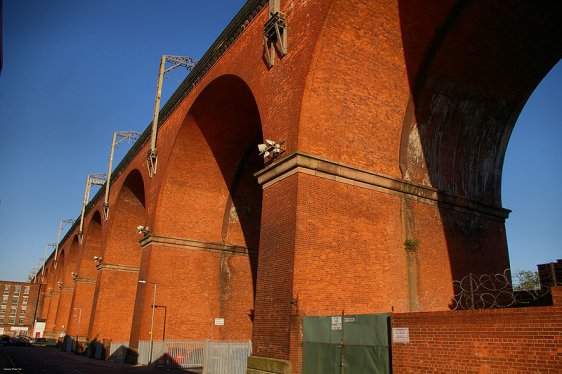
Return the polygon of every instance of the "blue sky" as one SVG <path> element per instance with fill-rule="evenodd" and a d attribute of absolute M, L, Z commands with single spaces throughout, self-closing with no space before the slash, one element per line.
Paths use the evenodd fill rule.
<path fill-rule="evenodd" d="M 213 1 L 195 0 L 121 0 L 78 1 L 74 0 L 4 0 L 4 64 L 0 79 L 0 279 L 24 280 L 42 255 L 46 244 L 56 241 L 59 220 L 79 217 L 86 174 L 106 172 L 112 133 L 119 130 L 143 131 L 151 120 L 159 59 L 162 54 L 183 55 L 200 58 L 244 3 L 244 0 Z M 562 68 L 559 64 L 535 92 L 521 115 L 509 145 L 504 170 L 503 206 L 514 211 L 507 223 L 511 262 L 514 269 L 533 269 L 536 264 L 562 257 L 556 232 L 562 221 L 562 198 L 557 190 L 562 181 L 561 171 L 562 156 L 558 142 L 562 137 L 559 108 L 562 103 Z M 186 74 L 176 73 L 164 85 L 164 100 L 177 87 Z M 115 166 L 128 149 L 125 145 L 116 152 Z"/>

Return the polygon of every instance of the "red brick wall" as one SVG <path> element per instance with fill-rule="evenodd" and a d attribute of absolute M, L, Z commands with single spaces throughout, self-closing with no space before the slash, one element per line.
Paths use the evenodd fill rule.
<path fill-rule="evenodd" d="M 113 202 L 109 224 L 109 229 L 103 244 L 102 266 L 109 266 L 98 271 L 90 324 L 88 335 L 91 339 L 96 336 L 100 339 L 111 339 L 115 341 L 129 341 L 138 281 L 138 267 L 140 263 L 141 251 L 137 229 L 137 225 L 146 225 L 144 181 L 139 170 L 133 170 L 127 177 L 120 189 L 118 184 L 112 186 L 119 191 L 117 201 Z"/>
<path fill-rule="evenodd" d="M 45 330 L 45 334 L 55 334 L 54 331 L 58 305 L 60 297 L 60 292 L 54 291 L 51 295 L 47 314 L 47 318 Z"/>
<path fill-rule="evenodd" d="M 56 326 L 55 331 L 59 332 L 66 331 L 68 326 L 68 322 L 70 314 L 73 291 L 73 288 L 63 288 L 61 291 L 58 305 L 56 318 L 55 320 Z"/>
<path fill-rule="evenodd" d="M 46 320 L 48 315 L 48 312 L 51 300 L 51 296 L 49 292 L 48 294 L 46 287 L 42 293 L 44 293 L 43 298 L 43 300 L 41 304 L 41 309 L 36 313 L 38 313 L 38 317 L 37 318 Z"/>
<path fill-rule="evenodd" d="M 171 159 L 170 169 L 166 176 L 166 182 L 162 188 L 161 194 L 154 225 L 154 233 L 167 236 L 187 238 L 197 240 L 216 242 L 221 242 L 221 231 L 223 220 L 224 205 L 228 196 L 228 187 L 221 173 L 220 167 L 213 155 L 213 150 L 209 148 L 201 131 L 195 122 L 191 118 L 187 118 L 178 136 Z"/>
<path fill-rule="evenodd" d="M 285 359 L 289 359 L 289 331 L 293 285 L 293 272 L 296 226 L 298 178 L 293 175 L 263 190 L 262 220 L 258 269 L 253 339 L 256 355 Z"/>
<path fill-rule="evenodd" d="M 103 249 L 103 262 L 109 264 L 114 264 L 132 266 L 139 266 L 140 260 L 140 250 L 139 241 L 140 237 L 137 231 L 137 225 L 146 225 L 145 200 L 144 184 L 142 178 L 137 170 L 133 170 L 129 175 L 119 192 L 118 201 L 113 206 L 112 215 L 109 221 L 109 227 Z"/>
<path fill-rule="evenodd" d="M 78 239 L 75 235 L 72 242 L 66 245 L 62 250 L 59 266 L 61 266 L 58 280 L 62 282 L 62 286 L 60 298 L 57 310 L 56 321 L 56 330 L 67 332 L 69 319 L 71 318 L 72 302 L 74 290 L 74 282 L 72 272 L 76 273 L 78 270 L 78 262 L 79 252 Z"/>
<path fill-rule="evenodd" d="M 230 255 L 214 251 L 152 244 L 143 249 L 143 262 L 139 279 L 146 280 L 157 284 L 156 291 L 156 306 L 154 324 L 154 339 L 162 340 L 164 322 L 166 322 L 165 338 L 170 339 L 199 340 L 209 339 L 222 340 L 250 340 L 252 332 L 251 316 L 253 307 L 253 294 L 249 259 L 247 255 Z M 148 340 L 150 336 L 152 306 L 154 288 L 153 284 L 141 284 L 138 289 L 131 335 L 131 345 L 136 346 L 138 340 Z M 224 319 L 224 326 L 215 326 L 214 321 L 219 317 Z M 166 309 L 166 321 L 164 321 L 164 305 Z M 146 257 L 147 265 L 143 264 Z"/>
<path fill-rule="evenodd" d="M 95 289 L 95 283 L 83 282 L 79 281 L 75 283 L 73 299 L 70 312 L 70 316 L 67 330 L 67 334 L 73 336 L 77 335 L 81 337 L 86 336 L 91 316 Z"/>
<path fill-rule="evenodd" d="M 410 344 L 392 343 L 392 364 L 394 373 L 526 373 L 560 373 L 562 369 L 562 307 L 557 307 L 546 307 L 447 312 L 397 313 L 391 315 L 391 326 L 398 328 L 409 328 Z"/>
<path fill-rule="evenodd" d="M 92 313 L 97 275 L 96 263 L 93 256 L 102 256 L 101 247 L 102 220 L 100 211 L 95 211 L 90 220 L 85 222 L 84 238 L 80 250 L 77 267 L 78 276 L 74 284 L 74 290 L 69 320 L 67 333 L 72 336 L 78 336 L 83 337 L 87 336 L 89 326 Z M 80 317 L 80 324 L 78 320 Z"/>
<path fill-rule="evenodd" d="M 320 2 L 330 9 L 322 27 L 315 48 L 314 58 L 307 77 L 299 126 L 299 149 L 323 157 L 375 171 L 394 177 L 401 177 L 398 160 L 401 134 L 401 127 L 409 91 L 401 41 L 400 21 L 397 1 L 390 0 L 378 1 L 337 0 Z"/>
<path fill-rule="evenodd" d="M 225 318 L 225 325 L 219 328 L 219 340 L 252 340 L 254 309 L 254 292 L 250 259 L 248 256 L 223 253 L 220 258 L 220 273 L 221 277 L 220 292 L 220 315 Z"/>
<path fill-rule="evenodd" d="M 51 261 L 46 268 L 45 272 L 42 276 L 42 279 L 45 283 L 45 287 L 43 287 L 42 292 L 44 292 L 44 299 L 41 310 L 40 315 L 42 319 L 47 319 L 51 303 L 51 290 L 53 289 L 54 277 L 53 264 Z"/>
<path fill-rule="evenodd" d="M 96 264 L 94 260 L 94 256 L 102 256 L 101 245 L 101 231 L 102 233 L 101 217 L 100 213 L 96 212 L 84 231 L 84 237 L 80 252 L 78 270 L 78 276 L 81 278 L 93 279 L 95 280 L 97 276 Z M 113 210 L 111 213 L 115 213 Z"/>
<path fill-rule="evenodd" d="M 64 250 L 65 252 L 65 260 L 63 278 L 63 285 L 69 287 L 73 287 L 74 281 L 72 273 L 77 273 L 78 269 L 79 249 L 78 237 L 75 235 L 70 245 L 67 245 Z"/>
<path fill-rule="evenodd" d="M 63 323 L 62 313 L 59 313 L 59 309 L 61 304 L 61 299 L 64 297 L 61 289 L 63 284 L 65 269 L 64 265 L 65 263 L 65 253 L 62 249 L 58 256 L 56 269 L 53 265 L 51 269 L 54 275 L 52 279 L 53 280 L 52 287 L 52 295 L 48 313 L 47 321 L 45 331 L 53 337 L 58 337 L 62 329 L 62 325 L 67 323 L 66 319 Z M 60 248 L 64 248 L 61 245 Z M 51 293 L 51 290 L 47 291 Z"/>
<path fill-rule="evenodd" d="M 131 327 L 133 316 L 133 309 L 138 279 L 138 273 L 134 272 L 111 270 L 113 269 L 102 269 L 98 274 L 96 290 L 92 311 L 92 316 L 87 336 L 91 339 L 97 336 L 98 340 L 107 339 L 111 339 L 114 341 L 128 341 L 130 336 Z"/>

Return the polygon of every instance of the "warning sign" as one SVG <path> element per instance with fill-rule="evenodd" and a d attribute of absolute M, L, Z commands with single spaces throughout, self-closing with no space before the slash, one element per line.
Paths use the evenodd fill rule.
<path fill-rule="evenodd" d="M 409 342 L 409 328 L 392 328 L 392 342 L 395 343 L 399 343 L 408 344 Z"/>
<path fill-rule="evenodd" d="M 342 330 L 342 318 L 341 316 L 337 316 L 335 317 L 331 317 L 331 330 L 333 331 Z"/>

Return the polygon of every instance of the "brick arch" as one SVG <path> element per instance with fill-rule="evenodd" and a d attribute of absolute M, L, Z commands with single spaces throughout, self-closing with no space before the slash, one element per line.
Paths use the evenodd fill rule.
<path fill-rule="evenodd" d="M 71 317 L 69 318 L 67 334 L 71 336 L 78 336 L 81 340 L 86 336 L 91 318 L 97 275 L 96 263 L 93 256 L 101 256 L 102 220 L 100 210 L 94 212 L 85 229 L 83 244 L 80 249 L 80 254 L 78 263 L 71 308 Z"/>
<path fill-rule="evenodd" d="M 60 251 L 59 253 L 56 261 L 55 274 L 54 289 L 57 289 L 60 283 L 61 285 L 64 280 L 65 263 L 66 257 L 66 247 L 63 247 Z"/>
<path fill-rule="evenodd" d="M 45 270 L 44 269 L 44 274 L 42 274 L 42 281 L 44 281 L 48 290 L 50 286 L 52 289 L 52 285 L 54 277 L 54 261 L 49 261 L 44 264 Z"/>
<path fill-rule="evenodd" d="M 77 273 L 78 269 L 79 254 L 79 247 L 78 238 L 76 235 L 72 240 L 70 244 L 65 251 L 67 252 L 65 258 L 64 270 L 63 277 L 63 285 L 69 287 L 73 286 L 74 282 L 73 278 L 72 273 Z"/>
<path fill-rule="evenodd" d="M 49 261 L 46 265 L 44 277 L 45 281 L 44 300 L 42 305 L 42 309 L 40 314 L 42 319 L 47 319 L 49 312 L 51 306 L 52 294 L 54 290 L 55 276 L 54 267 L 53 261 Z M 46 324 L 46 330 L 49 331 L 48 327 Z"/>
<path fill-rule="evenodd" d="M 446 243 L 450 277 L 460 279 L 469 272 L 498 273 L 510 267 L 504 221 L 510 212 L 502 207 L 501 194 L 501 181 L 504 158 L 512 130 L 525 103 L 540 82 L 562 56 L 562 4 L 557 2 L 479 1 L 452 2 L 443 7 L 431 6 L 427 7 L 405 1 L 399 3 L 402 38 L 407 75 L 411 93 L 405 112 L 401 135 L 400 166 L 404 179 L 421 185 L 428 186 L 440 192 L 438 220 L 442 222 L 442 240 Z M 428 219 L 419 216 L 419 204 L 408 203 L 403 206 L 408 217 L 407 236 L 420 236 Z M 431 287 L 431 275 L 444 272 L 420 261 L 418 268 L 421 287 Z M 426 23 L 420 14 L 432 14 L 432 22 Z"/>
<path fill-rule="evenodd" d="M 61 328 L 63 323 L 59 313 L 60 302 L 64 278 L 66 251 L 65 252 L 66 247 L 59 252 L 57 259 L 57 264 L 56 269 L 54 269 L 53 289 L 52 296 L 47 319 L 47 324 L 46 329 L 52 333 L 52 337 L 56 337 L 62 331 Z"/>
<path fill-rule="evenodd" d="M 301 166 L 309 172 L 285 178 L 287 189 L 291 181 L 298 194 L 296 213 L 297 227 L 294 252 L 276 252 L 275 260 L 289 253 L 289 281 L 274 283 L 262 294 L 264 311 L 257 310 L 256 327 L 269 332 L 263 339 L 260 331 L 254 338 L 258 355 L 286 358 L 301 345 L 299 327 L 289 329 L 290 317 L 280 323 L 273 311 L 285 311 L 293 301 L 310 314 L 329 315 L 345 309 L 346 313 L 367 313 L 418 308 L 422 296 L 436 303 L 422 308 L 448 309 L 452 289 L 451 282 L 469 272 L 480 273 L 501 271 L 509 266 L 504 226 L 507 213 L 500 205 L 499 186 L 505 145 L 521 107 L 538 82 L 559 59 L 561 42 L 560 4 L 556 2 L 478 1 L 438 1 L 434 2 L 392 1 L 330 0 L 318 2 L 318 13 L 325 14 L 306 79 L 298 127 L 298 149 L 302 154 Z M 424 127 L 421 141 L 410 135 L 414 122 Z M 419 239 L 420 246 L 410 253 L 405 249 L 406 240 Z M 281 298 L 278 283 L 292 282 L 292 288 Z M 264 186 L 266 196 L 276 185 Z M 281 271 L 269 275 L 278 281 Z M 293 365 L 297 367 L 300 358 L 295 354 Z M 419 152 L 404 153 L 410 147 Z M 268 261 L 272 268 L 280 262 Z"/>
<path fill-rule="evenodd" d="M 403 36 L 404 50 L 412 94 L 409 101 L 404 122 L 401 150 L 401 167 L 405 177 L 419 183 L 424 183 L 456 196 L 461 196 L 495 207 L 501 207 L 501 176 L 504 157 L 510 135 L 521 110 L 535 88 L 562 56 L 562 5 L 558 2 L 540 1 L 532 2 L 479 0 L 470 2 L 460 1 L 450 7 L 443 7 L 436 13 L 445 15 L 443 22 L 430 30 L 422 25 L 420 4 L 404 1 L 400 1 L 400 13 L 404 31 Z M 431 38 L 428 43 L 420 43 L 424 38 Z M 424 7 L 426 14 L 431 11 Z"/>
<path fill-rule="evenodd" d="M 101 250 L 102 230 L 102 220 L 100 211 L 96 211 L 93 215 L 85 231 L 83 245 L 81 250 L 78 271 L 79 276 L 82 278 L 94 279 L 96 275 L 96 268 L 94 260 L 94 256 L 101 256 L 102 254 Z"/>
<path fill-rule="evenodd" d="M 154 231 L 165 236 L 179 237 L 246 248 L 250 253 L 250 261 L 254 290 L 257 276 L 257 255 L 261 222 L 262 190 L 253 174 L 263 167 L 263 160 L 257 152 L 257 144 L 262 142 L 262 127 L 259 109 L 251 89 L 245 81 L 238 76 L 228 74 L 216 78 L 204 88 L 192 105 L 186 116 L 175 140 L 156 209 Z"/>
<path fill-rule="evenodd" d="M 55 330 L 58 332 L 63 331 L 68 332 L 68 323 L 71 312 L 74 289 L 74 279 L 72 273 L 76 273 L 78 266 L 79 248 L 78 237 L 74 236 L 70 242 L 66 244 L 61 254 L 60 261 L 63 265 L 57 278 L 61 285 L 55 321 L 56 326 Z"/>
<path fill-rule="evenodd" d="M 358 236 L 355 240 L 379 255 L 391 258 L 393 274 L 376 273 L 367 279 L 381 284 L 380 291 L 388 287 L 391 297 L 378 299 L 389 308 L 393 303 L 392 299 L 415 298 L 416 290 L 432 292 L 436 284 L 450 288 L 451 279 L 460 279 L 469 272 L 497 272 L 509 267 L 504 222 L 509 212 L 501 207 L 501 173 L 504 155 L 512 128 L 526 100 L 540 81 L 562 56 L 562 6 L 559 2 L 477 1 L 442 1 L 429 4 L 404 0 L 372 2 L 335 0 L 326 2 L 330 8 L 316 46 L 303 100 L 299 133 L 299 149 L 364 170 L 384 179 L 383 190 L 389 182 L 394 192 L 387 194 L 369 194 L 369 202 L 365 206 L 371 215 L 365 218 L 348 210 L 350 214 L 339 214 L 343 206 L 332 199 L 317 206 L 321 216 L 333 215 L 323 226 L 340 229 L 331 222 L 356 221 L 355 227 L 365 224 L 374 227 L 384 222 L 396 224 L 384 242 L 377 241 L 375 231 L 353 232 Z M 419 239 L 423 243 L 414 259 L 403 253 L 406 239 Z M 339 201 L 353 201 L 358 197 L 338 194 Z M 341 57 L 350 53 L 354 57 L 340 64 Z M 399 284 L 408 286 L 397 292 L 392 289 Z M 309 234 L 318 243 L 324 238 Z"/>
<path fill-rule="evenodd" d="M 167 304 L 170 319 L 183 322 L 169 325 L 166 333 L 169 338 L 212 339 L 251 339 L 253 306 L 261 216 L 262 191 L 253 174 L 264 166 L 258 154 L 256 145 L 262 141 L 262 128 L 259 111 L 251 89 L 242 79 L 234 75 L 223 75 L 210 82 L 197 97 L 186 115 L 175 139 L 166 168 L 157 202 L 151 235 L 143 240 L 144 246 L 139 278 L 158 284 L 157 304 Z M 135 315 L 142 318 L 135 319 L 130 339 L 133 345 L 138 340 L 147 339 L 151 321 L 152 285 L 142 285 L 137 292 Z M 162 338 L 163 315 L 156 315 L 154 336 Z M 214 325 L 214 316 L 225 317 L 225 328 L 217 329 Z M 177 296 L 177 292 L 188 292 L 190 296 L 190 308 Z"/>
<path fill-rule="evenodd" d="M 138 272 L 141 256 L 137 226 L 145 224 L 146 220 L 145 199 L 145 184 L 140 170 L 134 169 L 127 175 L 119 192 L 115 203 L 112 208 L 112 214 L 109 219 L 102 245 L 102 259 L 98 266 L 95 289 L 91 311 L 91 317 L 87 333 L 89 338 L 110 339 L 117 341 L 125 341 L 129 340 L 138 280 Z"/>
<path fill-rule="evenodd" d="M 107 232 L 103 249 L 103 258 L 104 262 L 125 265 L 138 266 L 140 261 L 140 247 L 138 243 L 139 239 L 137 228 L 138 225 L 144 225 L 146 220 L 145 201 L 145 187 L 143 178 L 141 172 L 135 169 L 128 174 L 120 190 L 109 221 Z"/>
<path fill-rule="evenodd" d="M 248 181 L 248 176 L 264 165 L 256 155 L 256 146 L 262 139 L 260 115 L 253 95 L 247 84 L 237 76 L 225 75 L 216 79 L 206 86 L 191 107 L 175 140 L 156 209 L 154 229 L 159 234 L 182 237 L 189 235 L 192 239 L 244 246 L 256 249 L 258 245 L 260 201 L 252 202 L 248 201 L 248 191 L 240 191 L 245 184 L 252 183 L 254 193 L 261 197 L 261 190 L 255 182 Z M 169 213 L 182 210 L 191 212 L 181 216 Z M 229 215 L 238 216 L 239 220 L 228 221 Z"/>

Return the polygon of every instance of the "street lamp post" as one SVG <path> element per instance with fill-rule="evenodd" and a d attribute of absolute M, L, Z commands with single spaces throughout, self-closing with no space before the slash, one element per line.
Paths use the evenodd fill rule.
<path fill-rule="evenodd" d="M 153 364 L 152 363 L 153 353 L 153 337 L 154 319 L 156 300 L 156 290 L 157 284 L 154 282 L 149 282 L 145 280 L 139 280 L 138 282 L 141 284 L 151 284 L 154 286 L 153 291 L 152 315 L 151 319 L 150 338 L 150 354 L 149 365 Z"/>

